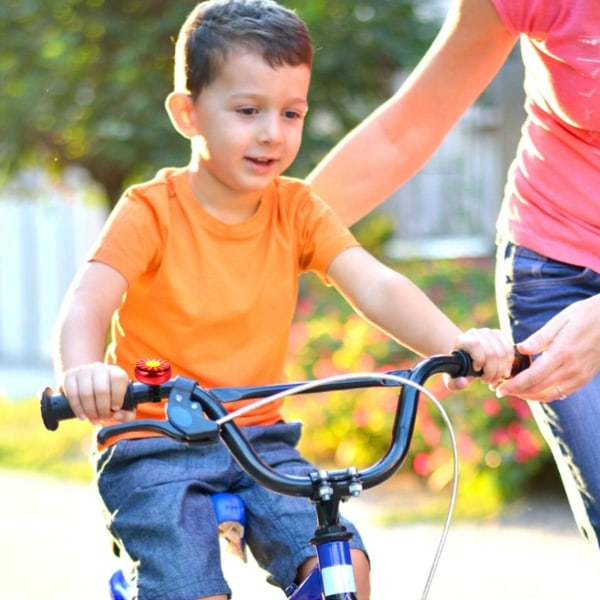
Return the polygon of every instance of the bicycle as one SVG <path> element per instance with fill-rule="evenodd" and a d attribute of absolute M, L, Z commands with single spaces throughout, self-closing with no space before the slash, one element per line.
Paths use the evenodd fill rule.
<path fill-rule="evenodd" d="M 181 377 L 170 379 L 170 370 L 159 361 L 139 361 L 135 369 L 139 382 L 130 382 L 123 407 L 129 410 L 144 402 L 158 402 L 166 398 L 166 421 L 142 420 L 106 426 L 97 433 L 98 441 L 105 445 L 112 437 L 128 432 L 154 432 L 188 444 L 211 442 L 220 439 L 244 471 L 261 485 L 277 493 L 308 498 L 315 506 L 317 526 L 311 544 L 316 548 L 317 564 L 305 580 L 284 590 L 288 600 L 356 600 L 356 591 L 350 555 L 349 540 L 351 536 L 339 522 L 339 503 L 360 495 L 362 491 L 384 483 L 400 469 L 407 456 L 414 429 L 420 394 L 426 395 L 440 411 L 449 433 L 454 465 L 450 503 L 440 539 L 421 598 L 427 597 L 446 539 L 456 500 L 458 480 L 458 454 L 450 421 L 440 402 L 423 386 L 432 375 L 446 373 L 453 377 L 476 377 L 482 374 L 473 370 L 470 356 L 464 351 L 456 350 L 450 354 L 429 356 L 410 369 L 373 373 L 356 373 L 303 382 L 236 387 L 204 388 L 192 380 Z M 359 470 L 355 467 L 330 471 L 318 469 L 306 476 L 291 476 L 273 469 L 261 460 L 233 419 L 243 413 L 281 397 L 309 392 L 314 393 L 371 387 L 400 387 L 390 444 L 384 456 L 374 464 Z M 48 388 L 42 391 L 40 407 L 43 423 L 48 430 L 56 431 L 60 421 L 74 417 L 66 398 Z M 127 599 L 127 589 L 118 572 L 113 579 L 111 592 L 115 600 Z M 225 403 L 234 400 L 257 400 L 230 414 L 225 410 Z M 528 358 L 517 354 L 513 368 L 513 375 L 528 366 Z M 243 508 L 234 503 L 224 516 L 243 512 Z"/>

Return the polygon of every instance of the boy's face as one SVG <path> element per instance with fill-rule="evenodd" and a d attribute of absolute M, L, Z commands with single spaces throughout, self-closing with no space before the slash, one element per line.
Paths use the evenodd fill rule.
<path fill-rule="evenodd" d="M 195 149 L 200 153 L 199 176 L 230 190 L 243 193 L 260 191 L 291 165 L 300 147 L 310 79 L 310 69 L 307 65 L 294 66 L 282 65 L 272 69 L 258 53 L 243 49 L 232 49 L 217 78 L 202 90 L 191 111 L 198 136 L 194 141 Z"/>

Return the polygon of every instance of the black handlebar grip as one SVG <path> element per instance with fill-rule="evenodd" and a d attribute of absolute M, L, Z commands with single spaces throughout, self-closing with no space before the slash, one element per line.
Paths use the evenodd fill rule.
<path fill-rule="evenodd" d="M 57 430 L 59 421 L 74 418 L 75 416 L 66 397 L 62 394 L 53 394 L 51 388 L 47 387 L 41 393 L 40 407 L 42 420 L 46 429 L 53 431 Z"/>
<path fill-rule="evenodd" d="M 530 356 L 521 353 L 515 349 L 515 355 L 511 371 L 511 377 L 515 376 L 526 369 L 530 366 L 532 361 Z"/>
<path fill-rule="evenodd" d="M 453 355 L 462 362 L 458 371 L 452 377 L 480 377 L 483 373 L 483 371 L 475 371 L 473 368 L 472 360 L 469 354 L 462 350 L 454 350 Z M 510 377 L 513 377 L 526 369 L 530 366 L 532 361 L 530 356 L 521 353 L 514 347 L 514 357 Z"/>
<path fill-rule="evenodd" d="M 57 430 L 60 421 L 75 418 L 76 416 L 73 412 L 65 395 L 60 393 L 54 394 L 51 388 L 47 387 L 41 391 L 40 407 L 42 420 L 46 429 L 53 431 Z M 134 410 L 137 404 L 136 398 L 134 392 L 134 388 L 138 385 L 142 390 L 140 396 L 141 401 L 160 401 L 161 397 L 157 391 L 159 386 L 148 386 L 141 384 L 134 384 L 130 382 L 126 391 L 122 407 L 125 410 Z"/>

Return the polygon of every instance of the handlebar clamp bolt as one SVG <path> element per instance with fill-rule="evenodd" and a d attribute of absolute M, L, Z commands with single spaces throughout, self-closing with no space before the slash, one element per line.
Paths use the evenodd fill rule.
<path fill-rule="evenodd" d="M 362 491 L 362 484 L 358 482 L 351 484 L 348 489 L 349 489 L 350 494 L 354 497 L 359 497 Z"/>
<path fill-rule="evenodd" d="M 358 478 L 358 471 L 356 467 L 348 467 L 347 472 L 350 478 L 350 483 L 348 487 L 349 493 L 354 497 L 358 497 L 362 491 L 363 487 L 361 482 Z"/>
<path fill-rule="evenodd" d="M 331 500 L 333 489 L 329 481 L 329 473 L 325 470 L 320 470 L 318 473 L 317 483 L 319 484 L 318 490 L 318 494 L 321 499 L 325 501 Z"/>
<path fill-rule="evenodd" d="M 319 488 L 319 496 L 322 500 L 327 501 L 331 500 L 332 496 L 333 489 L 329 486 L 328 485 L 324 485 Z"/>

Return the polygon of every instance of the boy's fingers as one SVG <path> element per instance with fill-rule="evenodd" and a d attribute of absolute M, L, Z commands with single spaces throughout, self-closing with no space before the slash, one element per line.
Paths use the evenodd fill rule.
<path fill-rule="evenodd" d="M 78 419 L 82 420 L 86 420 L 86 414 L 75 387 L 66 379 L 61 387 L 61 391 L 67 398 L 72 411 Z"/>
<path fill-rule="evenodd" d="M 112 418 L 117 421 L 126 422 L 134 420 L 136 416 L 135 412 L 131 411 L 121 410 L 112 413 Z"/>
<path fill-rule="evenodd" d="M 125 372 L 118 367 L 112 365 L 109 372 L 111 377 L 110 381 L 111 385 L 111 409 L 114 413 L 119 412 L 122 408 L 129 381 Z"/>

